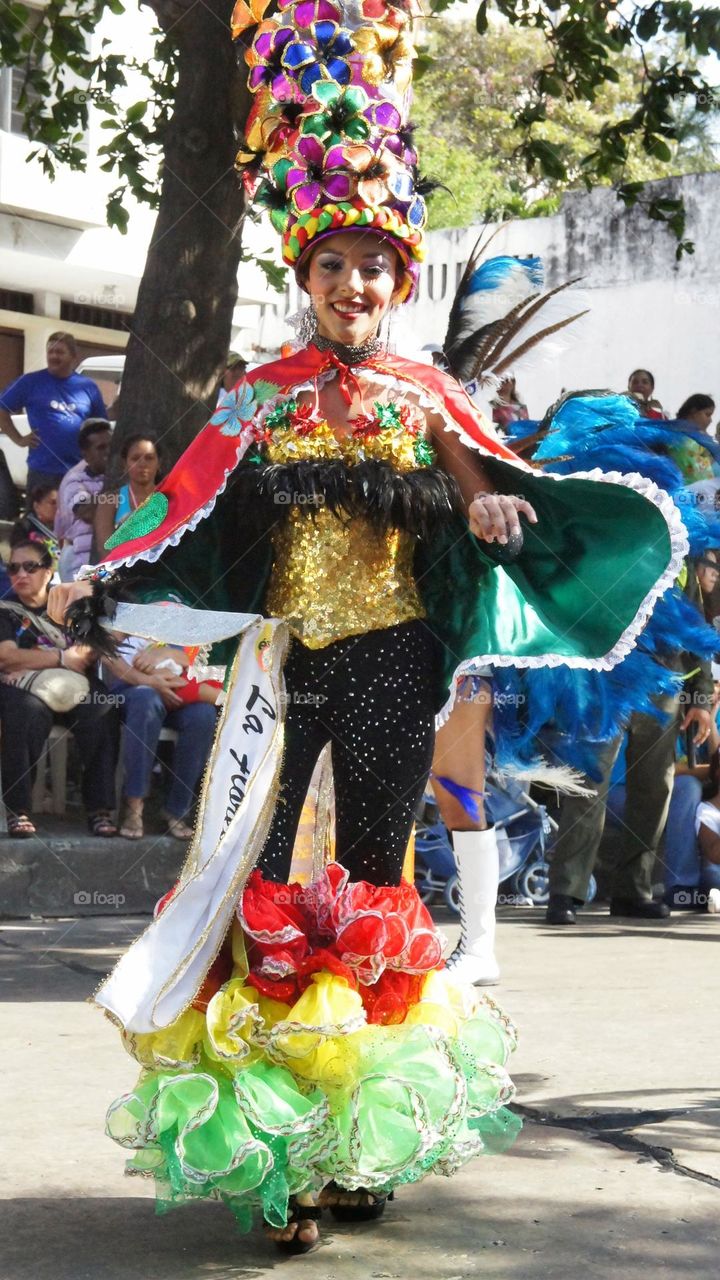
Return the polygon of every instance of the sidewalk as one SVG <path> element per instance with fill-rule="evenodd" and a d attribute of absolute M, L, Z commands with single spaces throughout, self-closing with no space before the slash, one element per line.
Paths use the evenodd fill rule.
<path fill-rule="evenodd" d="M 720 919 L 676 914 L 668 924 L 611 922 L 602 911 L 586 912 L 575 929 L 548 930 L 539 911 L 505 908 L 498 932 L 503 984 L 494 993 L 520 1026 L 521 1044 L 512 1066 L 526 1127 L 511 1154 L 474 1162 L 453 1180 L 434 1178 L 401 1191 L 382 1223 L 352 1229 L 324 1220 L 322 1249 L 310 1256 L 284 1261 L 257 1232 L 241 1238 L 223 1206 L 206 1204 L 155 1218 L 151 1184 L 122 1177 L 123 1152 L 102 1135 L 107 1102 L 134 1083 L 136 1068 L 111 1025 L 84 1001 L 144 920 L 122 916 L 8 922 L 0 933 L 0 953 L 5 1075 L 1 1129 L 5 1145 L 0 1196 L 4 1197 L 0 1257 L 1 1280 L 254 1280 L 281 1266 L 317 1280 L 575 1280 L 717 1276 L 720 1244 L 720 1113 L 717 972 Z"/>

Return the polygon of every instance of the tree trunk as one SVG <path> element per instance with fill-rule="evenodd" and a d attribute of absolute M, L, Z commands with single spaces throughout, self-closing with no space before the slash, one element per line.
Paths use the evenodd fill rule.
<path fill-rule="evenodd" d="M 241 245 L 239 224 L 246 198 L 233 162 L 238 147 L 234 122 L 243 122 L 250 104 L 242 69 L 238 68 L 229 30 L 231 0 L 151 0 L 161 28 L 171 29 L 179 44 L 179 75 L 175 107 L 165 135 L 160 205 L 132 322 L 113 449 L 115 456 L 123 438 L 140 431 L 150 431 L 161 441 L 163 469 L 167 469 L 207 421 L 229 346 L 233 310 L 237 297 L 237 274 Z"/>

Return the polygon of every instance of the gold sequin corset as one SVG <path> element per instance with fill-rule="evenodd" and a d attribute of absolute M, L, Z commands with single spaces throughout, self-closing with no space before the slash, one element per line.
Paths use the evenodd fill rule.
<path fill-rule="evenodd" d="M 266 599 L 266 613 L 287 619 L 290 629 L 308 648 L 319 648 L 347 636 L 387 627 L 425 616 L 413 574 L 413 561 L 416 538 L 405 530 L 376 527 L 365 517 L 342 518 L 324 507 L 311 514 L 301 506 L 291 506 L 286 519 L 273 532 L 274 563 Z"/>
<path fill-rule="evenodd" d="M 266 598 L 266 612 L 287 619 L 291 630 L 308 648 L 319 648 L 339 639 L 423 617 L 424 612 L 413 574 L 413 559 L 419 531 L 407 517 L 414 504 L 424 512 L 429 502 L 451 508 L 442 474 L 430 467 L 434 455 L 422 431 L 425 423 L 407 406 L 375 404 L 375 412 L 354 421 L 351 433 L 338 438 L 324 419 L 288 401 L 266 418 L 263 445 L 276 512 L 286 507 L 286 518 L 274 524 L 273 535 L 274 563 Z"/>

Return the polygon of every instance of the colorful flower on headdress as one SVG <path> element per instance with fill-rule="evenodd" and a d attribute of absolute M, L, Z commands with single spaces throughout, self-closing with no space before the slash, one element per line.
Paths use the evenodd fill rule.
<path fill-rule="evenodd" d="M 254 94 L 267 85 L 276 101 L 293 100 L 296 95 L 295 84 L 285 73 L 282 60 L 285 48 L 295 37 L 296 33 L 292 27 L 282 27 L 274 20 L 268 20 L 260 24 L 251 48 L 246 53 L 245 57 L 250 69 L 248 80 L 248 87 Z"/>
<path fill-rule="evenodd" d="M 360 27 L 354 34 L 355 47 L 363 56 L 362 70 L 364 78 L 371 84 L 380 85 L 387 81 L 392 81 L 398 92 L 403 93 L 409 88 L 412 78 L 412 65 L 414 54 L 414 48 L 411 38 L 403 31 L 398 31 L 396 27 L 383 23 Z"/>
<path fill-rule="evenodd" d="M 331 147 L 327 154 L 326 162 L 329 167 L 348 172 L 354 180 L 354 188 L 357 195 L 365 205 L 378 206 L 389 203 L 409 204 L 413 199 L 414 189 L 412 174 L 393 154 L 380 144 L 348 144 Z"/>
<path fill-rule="evenodd" d="M 282 65 L 287 74 L 297 80 L 303 93 L 310 94 L 315 83 L 321 80 L 333 82 L 339 85 L 346 85 L 350 80 L 351 72 L 348 58 L 354 48 L 350 33 L 334 21 L 314 21 L 309 25 L 307 37 L 301 32 L 288 28 L 292 33 L 292 39 L 283 45 Z"/>
<path fill-rule="evenodd" d="M 249 153 L 262 155 L 266 166 L 271 167 L 281 156 L 286 156 L 288 152 L 297 142 L 302 117 L 307 108 L 305 101 L 290 101 L 274 102 L 268 87 L 263 87 L 256 96 L 248 116 L 245 136 Z"/>
<path fill-rule="evenodd" d="M 309 135 L 301 137 L 296 150 L 297 162 L 287 170 L 285 182 L 287 193 L 296 210 L 301 213 L 316 206 L 323 195 L 334 201 L 342 201 L 349 197 L 351 190 L 351 179 L 346 170 L 344 148 L 332 147 L 327 151 L 317 137 Z"/>
<path fill-rule="evenodd" d="M 242 381 L 236 388 L 230 391 L 220 393 L 217 406 L 210 420 L 211 424 L 219 427 L 222 435 L 232 437 L 240 435 L 242 431 L 253 418 L 257 410 L 257 405 L 253 389 L 246 381 Z"/>
<path fill-rule="evenodd" d="M 344 89 L 329 81 L 322 80 L 315 84 L 312 91 L 313 97 L 324 110 L 316 110 L 306 115 L 300 124 L 303 135 L 313 135 L 327 146 L 338 144 L 344 140 L 360 142 L 368 138 L 372 129 L 366 114 L 369 100 L 364 90 L 358 86 L 350 86 Z"/>
<path fill-rule="evenodd" d="M 340 22 L 342 18 L 342 8 L 331 0 L 279 0 L 278 9 L 282 17 L 283 24 L 291 25 L 298 29 L 309 28 L 313 22 L 325 20 Z"/>
<path fill-rule="evenodd" d="M 270 0 L 249 0 L 249 4 L 244 0 L 236 0 L 231 17 L 231 30 L 232 38 L 236 39 L 247 29 L 260 24 L 268 7 Z"/>
<path fill-rule="evenodd" d="M 362 0 L 361 9 L 364 20 L 371 22 L 380 22 L 400 29 L 408 20 L 424 16 L 422 8 L 417 0 Z"/>
<path fill-rule="evenodd" d="M 286 192 L 266 178 L 260 183 L 255 194 L 255 203 L 267 210 L 273 227 L 282 235 L 288 226 L 289 212 Z"/>

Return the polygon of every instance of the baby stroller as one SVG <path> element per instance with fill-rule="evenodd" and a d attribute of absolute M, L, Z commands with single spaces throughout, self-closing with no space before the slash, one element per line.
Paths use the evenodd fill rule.
<path fill-rule="evenodd" d="M 495 824 L 500 861 L 500 890 L 497 902 L 506 905 L 546 905 L 549 896 L 547 851 L 549 839 L 557 826 L 543 805 L 535 802 L 516 779 L 497 776 L 491 772 L 487 775 L 485 808 L 488 821 Z M 440 894 L 451 911 L 459 914 L 458 879 L 450 839 L 431 792 L 423 796 L 422 811 L 416 822 L 415 845 L 415 885 L 424 903 L 429 906 Z M 591 878 L 587 900 L 591 901 L 596 891 L 595 880 Z"/>

